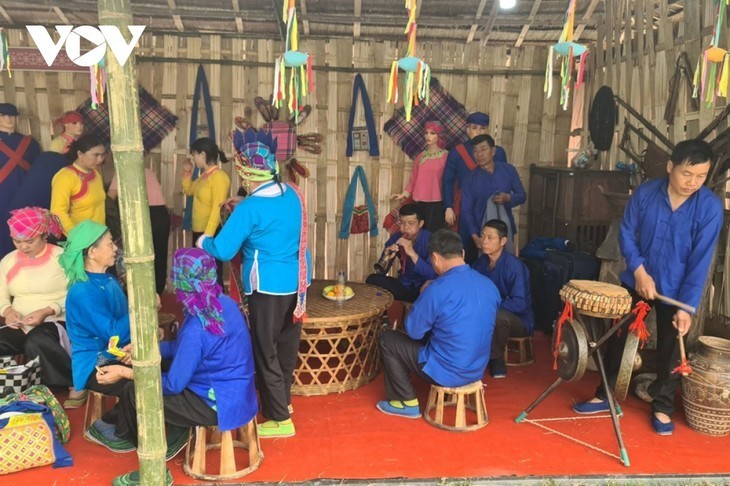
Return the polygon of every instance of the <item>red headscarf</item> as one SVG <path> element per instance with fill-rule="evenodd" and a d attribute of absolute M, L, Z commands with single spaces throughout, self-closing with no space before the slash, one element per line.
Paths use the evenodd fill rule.
<path fill-rule="evenodd" d="M 25 240 L 34 238 L 42 234 L 49 234 L 58 237 L 62 234 L 61 226 L 57 217 L 44 208 L 36 207 L 28 207 L 12 211 L 8 224 L 10 229 L 11 237 L 18 240 Z"/>
<path fill-rule="evenodd" d="M 443 149 L 445 145 L 444 141 L 442 136 L 443 128 L 440 122 L 436 121 L 426 121 L 424 127 L 425 130 L 430 130 L 438 135 L 438 141 L 437 143 L 439 148 Z"/>
<path fill-rule="evenodd" d="M 59 125 L 64 125 L 68 123 L 82 122 L 83 124 L 83 119 L 82 115 L 75 111 L 71 111 L 63 113 L 63 115 L 54 121 L 54 124 Z"/>

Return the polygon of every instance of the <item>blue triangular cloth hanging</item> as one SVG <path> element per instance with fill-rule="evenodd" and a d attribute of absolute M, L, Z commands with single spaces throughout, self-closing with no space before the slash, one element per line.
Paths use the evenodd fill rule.
<path fill-rule="evenodd" d="M 362 76 L 358 73 L 354 78 L 352 102 L 349 117 L 346 156 L 351 157 L 354 151 L 353 134 L 354 123 L 357 105 L 358 95 L 362 98 L 362 101 L 367 128 L 368 135 L 369 153 L 372 156 L 379 157 L 379 152 L 378 141 L 372 109 L 369 98 Z"/>
<path fill-rule="evenodd" d="M 369 231 L 370 236 L 378 236 L 377 214 L 371 197 L 369 191 L 365 174 L 362 166 L 357 166 L 354 172 L 346 194 L 343 210 L 343 216 L 339 236 L 340 239 L 347 239 L 350 234 L 355 234 L 364 233 Z M 355 206 L 358 180 L 363 188 L 366 203 L 365 205 Z"/>
<path fill-rule="evenodd" d="M 198 139 L 198 109 L 201 96 L 202 95 L 205 110 L 209 138 L 214 141 L 216 140 L 215 131 L 215 125 L 211 100 L 207 79 L 202 64 L 198 67 L 192 105 L 189 141 L 189 147 Z M 187 196 L 183 221 L 183 230 L 192 230 L 192 216 L 193 196 Z M 194 181 L 199 176 L 200 170 L 196 167 L 192 177 Z"/>

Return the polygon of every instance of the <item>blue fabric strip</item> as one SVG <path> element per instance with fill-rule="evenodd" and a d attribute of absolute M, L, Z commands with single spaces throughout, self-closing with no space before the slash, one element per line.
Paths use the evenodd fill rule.
<path fill-rule="evenodd" d="M 379 157 L 379 150 L 377 134 L 375 130 L 375 124 L 372 109 L 367 91 L 361 74 L 357 74 L 354 79 L 352 102 L 349 118 L 346 156 L 350 158 L 353 154 L 353 128 L 357 104 L 358 94 L 361 94 L 368 134 L 368 139 L 370 148 L 369 152 L 371 156 Z"/>
<path fill-rule="evenodd" d="M 362 186 L 369 214 L 370 226 L 370 236 L 378 236 L 377 216 L 374 204 L 370 195 L 367 181 L 364 170 L 362 166 L 357 166 L 354 172 L 349 186 L 347 191 L 343 208 L 343 217 L 339 234 L 339 239 L 346 239 L 349 237 L 353 211 L 355 206 L 358 178 Z"/>

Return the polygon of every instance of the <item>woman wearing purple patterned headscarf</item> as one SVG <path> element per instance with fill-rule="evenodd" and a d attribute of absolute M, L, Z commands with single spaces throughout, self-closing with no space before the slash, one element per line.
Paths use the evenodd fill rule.
<path fill-rule="evenodd" d="M 173 258 L 171 277 L 178 301 L 183 305 L 185 318 L 175 341 L 160 342 L 160 353 L 163 360 L 171 360 L 169 370 L 162 373 L 163 406 L 167 428 L 167 461 L 184 447 L 188 435 L 187 428 L 200 425 L 207 426 L 217 425 L 222 432 L 244 426 L 254 418 L 258 409 L 254 380 L 254 366 L 251 342 L 246 320 L 235 301 L 223 294 L 216 280 L 216 263 L 210 254 L 198 249 L 184 248 L 176 251 Z M 137 426 L 134 388 L 130 382 L 123 392 L 120 401 L 120 412 L 116 427 L 116 436 L 137 444 Z"/>

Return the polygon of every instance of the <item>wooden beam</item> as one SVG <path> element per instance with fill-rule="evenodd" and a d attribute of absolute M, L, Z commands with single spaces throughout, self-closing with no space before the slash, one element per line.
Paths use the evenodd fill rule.
<path fill-rule="evenodd" d="M 61 8 L 57 7 L 53 7 L 53 9 L 56 14 L 62 22 L 66 25 L 70 25 L 70 21 L 61 9 Z"/>
<path fill-rule="evenodd" d="M 303 21 L 303 31 L 305 35 L 309 35 L 310 31 L 309 20 L 306 19 L 307 15 L 307 9 L 306 0 L 301 0 L 300 3 L 301 12 Z"/>
<path fill-rule="evenodd" d="M 574 36 L 574 41 L 577 42 L 585 29 L 586 23 L 592 16 L 600 0 L 592 0 L 582 18 L 582 22 L 580 22 L 575 31 Z"/>
<path fill-rule="evenodd" d="M 233 9 L 236 26 L 238 33 L 243 33 L 244 31 L 243 25 L 243 21 L 241 17 L 240 9 L 239 0 L 231 0 L 232 9 Z"/>
<path fill-rule="evenodd" d="M 473 40 L 478 27 L 478 23 L 471 24 L 470 30 L 467 37 L 466 43 L 471 43 Z M 478 7 L 477 12 L 475 16 L 475 20 L 479 20 L 482 17 L 483 11 L 486 5 L 487 0 L 481 0 Z M 495 0 L 496 4 L 497 0 Z"/>
<path fill-rule="evenodd" d="M 361 24 L 360 20 L 362 7 L 362 3 L 361 0 L 354 0 L 354 16 L 355 20 L 353 24 L 353 35 L 356 39 L 360 37 L 361 29 Z"/>
<path fill-rule="evenodd" d="M 535 0 L 533 6 L 529 15 L 527 23 L 524 25 L 521 31 L 515 44 L 515 47 L 519 47 L 521 46 L 532 23 L 535 19 L 542 0 Z"/>
<path fill-rule="evenodd" d="M 184 26 L 180 15 L 172 12 L 177 11 L 176 0 L 167 0 L 168 6 L 171 12 L 172 18 L 176 27 L 179 32 L 184 32 Z"/>
<path fill-rule="evenodd" d="M 482 45 L 486 46 L 489 36 L 493 28 L 496 19 L 496 15 L 498 10 L 499 0 L 494 0 L 484 31 L 482 35 Z"/>
<path fill-rule="evenodd" d="M 0 13 L 7 22 L 7 23 L 11 25 L 15 24 L 15 22 L 5 9 L 0 5 Z"/>

